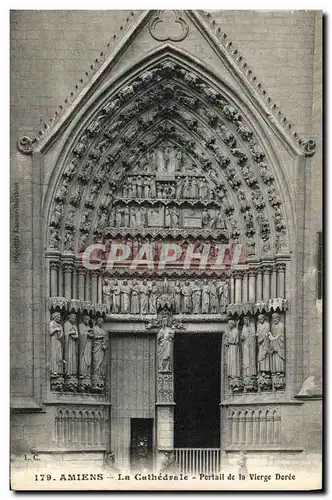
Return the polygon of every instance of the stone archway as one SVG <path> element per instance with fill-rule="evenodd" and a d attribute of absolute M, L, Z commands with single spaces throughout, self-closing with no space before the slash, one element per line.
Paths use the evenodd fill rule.
<path fill-rule="evenodd" d="M 71 328 L 80 338 L 74 354 L 78 361 L 70 374 L 67 368 L 70 363 L 70 348 L 63 350 L 65 368 L 50 374 L 49 390 L 76 399 L 88 396 L 91 403 L 112 401 L 111 381 L 106 369 L 109 350 L 114 333 L 140 338 L 150 331 L 157 345 L 154 374 L 149 383 L 157 383 L 153 402 L 156 406 L 156 450 L 169 452 L 174 446 L 174 367 L 163 359 L 163 351 L 170 355 L 172 338 L 180 328 L 189 331 L 218 331 L 223 334 L 221 410 L 222 432 L 221 441 L 225 447 L 229 415 L 240 394 L 244 405 L 248 394 L 263 402 L 265 394 L 284 393 L 286 384 L 284 329 L 287 300 L 285 273 L 289 257 L 289 231 L 293 229 L 292 207 L 285 206 L 279 187 L 282 176 L 257 133 L 258 127 L 250 121 L 247 109 L 241 110 L 231 97 L 228 88 L 215 81 L 192 62 L 181 58 L 170 49 L 154 60 L 136 67 L 88 113 L 55 170 L 51 192 L 45 203 L 47 234 L 46 258 L 49 281 L 49 308 L 55 333 L 65 321 L 65 338 Z M 191 249 L 194 255 L 209 245 L 205 266 L 200 265 L 203 255 L 186 267 L 185 253 L 169 266 L 156 265 L 159 245 L 180 243 L 182 249 Z M 228 243 L 245 247 L 244 259 L 235 265 L 231 260 L 220 268 L 212 266 L 219 246 Z M 110 244 L 125 244 L 131 249 L 127 259 L 108 269 Z M 152 245 L 152 266 L 133 267 L 132 263 L 147 243 Z M 93 269 L 83 266 L 82 256 L 91 245 L 99 245 Z M 124 419 L 120 426 L 128 434 L 128 416 L 123 417 L 115 402 L 112 409 L 115 419 Z M 143 351 L 151 353 L 151 340 L 142 340 Z M 75 313 L 78 326 L 70 326 L 70 316 Z M 234 430 L 234 445 L 241 443 Z M 126 451 L 122 450 L 122 458 L 126 464 Z M 112 333 L 107 343 L 106 329 Z M 166 349 L 159 351 L 158 346 L 164 343 Z M 167 312 L 167 325 L 161 326 Z M 89 363 L 84 362 L 87 348 Z M 60 321 L 53 318 L 56 313 L 60 314 Z M 150 406 L 145 412 L 151 418 Z M 251 420 L 242 425 L 251 427 Z M 134 410 L 131 418 L 138 418 Z"/>

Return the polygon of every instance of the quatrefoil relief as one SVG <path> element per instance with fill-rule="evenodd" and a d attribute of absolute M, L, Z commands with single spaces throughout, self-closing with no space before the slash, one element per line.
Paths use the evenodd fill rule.
<path fill-rule="evenodd" d="M 184 18 L 179 15 L 178 11 L 174 10 L 159 10 L 155 16 L 151 20 L 149 25 L 149 29 L 151 36 L 155 39 L 159 41 L 165 41 L 169 40 L 174 42 L 183 40 L 187 36 L 189 29 L 189 27 Z"/>

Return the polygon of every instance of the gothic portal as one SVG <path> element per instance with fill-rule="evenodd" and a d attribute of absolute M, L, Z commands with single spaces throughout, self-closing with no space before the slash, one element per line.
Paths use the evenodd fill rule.
<path fill-rule="evenodd" d="M 165 467 L 169 462 L 183 470 L 201 470 L 208 461 L 210 472 L 218 472 L 221 463 L 242 451 L 253 455 L 265 451 L 280 459 L 281 453 L 303 453 L 300 419 L 291 419 L 302 411 L 303 401 L 298 395 L 303 381 L 302 362 L 298 349 L 302 338 L 300 290 L 303 249 L 295 243 L 304 231 L 300 213 L 302 180 L 295 187 L 288 182 L 310 162 L 316 142 L 292 136 L 277 115 L 266 112 L 267 102 L 257 93 L 244 70 L 240 73 L 225 40 L 217 43 L 204 13 L 186 12 L 178 19 L 178 32 L 162 29 L 151 12 L 144 15 L 132 30 L 129 38 L 105 60 L 95 77 L 61 117 L 39 139 L 23 138 L 19 141 L 20 152 L 32 154 L 34 182 L 34 255 L 35 333 L 38 337 L 38 373 L 34 398 L 34 412 L 42 405 L 44 415 L 38 415 L 46 436 L 37 447 L 41 455 L 79 453 L 100 463 L 112 457 L 112 464 L 121 470 Z M 220 70 L 191 54 L 188 39 L 199 27 L 207 36 L 207 47 L 217 51 Z M 122 66 L 122 54 L 137 37 L 147 37 L 151 49 Z"/>

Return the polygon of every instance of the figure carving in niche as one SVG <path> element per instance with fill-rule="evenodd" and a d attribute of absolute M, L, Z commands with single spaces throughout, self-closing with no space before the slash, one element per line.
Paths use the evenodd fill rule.
<path fill-rule="evenodd" d="M 80 362 L 79 367 L 80 379 L 81 387 L 83 384 L 83 389 L 89 387 L 90 383 L 91 372 L 92 356 L 92 348 L 93 330 L 90 324 L 90 318 L 88 315 L 84 315 L 81 322 L 79 326 L 79 340 Z"/>
<path fill-rule="evenodd" d="M 171 226 L 175 228 L 179 227 L 179 212 L 177 208 L 175 207 L 171 207 L 170 211 L 171 219 Z"/>
<path fill-rule="evenodd" d="M 71 252 L 73 251 L 74 245 L 74 235 L 72 231 L 73 230 L 69 230 L 65 233 L 64 238 L 64 247 L 66 251 Z"/>
<path fill-rule="evenodd" d="M 226 226 L 224 220 L 221 208 L 217 213 L 215 219 L 215 227 L 218 229 L 226 230 Z"/>
<path fill-rule="evenodd" d="M 121 287 L 121 312 L 125 314 L 129 313 L 130 309 L 130 287 L 128 284 L 127 280 L 124 280 Z"/>
<path fill-rule="evenodd" d="M 68 180 L 64 178 L 63 182 L 58 191 L 55 198 L 56 201 L 61 201 L 63 202 L 67 194 L 68 190 Z"/>
<path fill-rule="evenodd" d="M 285 362 L 284 343 L 284 325 L 281 321 L 280 314 L 278 313 L 272 313 L 272 322 L 271 329 L 269 337 L 270 341 L 271 355 L 271 373 L 283 373 L 285 370 L 284 366 Z"/>
<path fill-rule="evenodd" d="M 180 314 L 181 312 L 181 289 L 180 284 L 178 280 L 175 281 L 173 292 L 174 294 L 175 314 Z"/>
<path fill-rule="evenodd" d="M 207 188 L 205 179 L 201 178 L 199 182 L 199 198 L 202 198 L 200 199 L 205 200 L 207 196 Z"/>
<path fill-rule="evenodd" d="M 270 326 L 264 314 L 258 314 L 257 334 L 256 332 L 258 347 L 258 353 L 257 357 L 258 363 L 258 371 L 264 373 L 270 371 L 270 339 L 269 341 L 270 333 Z"/>
<path fill-rule="evenodd" d="M 84 251 L 87 245 L 86 244 L 89 234 L 87 233 L 85 233 L 80 236 L 79 241 L 78 250 L 80 253 Z"/>
<path fill-rule="evenodd" d="M 244 377 L 250 377 L 256 375 L 256 336 L 254 324 L 250 322 L 250 317 L 245 315 L 244 319 L 244 323 L 241 334 L 242 348 L 242 359 L 243 373 Z"/>
<path fill-rule="evenodd" d="M 226 280 L 223 286 L 222 297 L 222 305 L 225 306 L 229 304 L 229 282 L 230 281 Z"/>
<path fill-rule="evenodd" d="M 203 314 L 207 314 L 209 313 L 210 305 L 210 287 L 207 279 L 205 279 L 203 283 L 202 292 L 202 312 Z"/>
<path fill-rule="evenodd" d="M 122 207 L 116 207 L 115 210 L 115 220 L 117 228 L 122 226 L 122 217 L 123 211 L 124 211 Z"/>
<path fill-rule="evenodd" d="M 51 219 L 50 225 L 54 227 L 59 227 L 63 211 L 63 205 L 59 203 L 56 203 L 54 209 Z"/>
<path fill-rule="evenodd" d="M 240 377 L 240 362 L 239 339 L 239 332 L 237 322 L 233 320 L 229 320 L 228 323 L 229 330 L 225 340 L 225 346 L 227 350 L 227 371 L 228 377 Z"/>
<path fill-rule="evenodd" d="M 145 281 L 144 279 L 140 286 L 140 313 L 143 314 L 148 314 L 149 306 L 149 290 L 146 279 Z"/>
<path fill-rule="evenodd" d="M 113 313 L 117 314 L 120 313 L 121 309 L 121 289 L 119 285 L 117 280 L 115 280 L 112 288 L 113 306 Z"/>
<path fill-rule="evenodd" d="M 210 311 L 212 314 L 216 314 L 218 313 L 219 305 L 219 300 L 217 288 L 215 279 L 213 280 L 210 286 Z"/>
<path fill-rule="evenodd" d="M 183 197 L 182 193 L 183 189 L 184 178 L 182 177 L 176 177 L 176 197 L 177 199 L 181 199 Z"/>
<path fill-rule="evenodd" d="M 181 292 L 183 296 L 183 312 L 186 313 L 190 313 L 191 311 L 191 296 L 192 292 L 190 284 L 188 280 L 187 279 L 182 287 Z"/>
<path fill-rule="evenodd" d="M 104 322 L 103 318 L 100 317 L 96 319 L 96 323 L 93 329 L 92 357 L 92 380 L 94 388 L 98 390 L 102 390 L 104 385 L 104 380 L 106 373 L 106 357 L 107 341 L 106 334 L 102 327 Z"/>
<path fill-rule="evenodd" d="M 137 196 L 138 198 L 142 198 L 143 192 L 143 178 L 140 176 L 138 176 L 136 180 L 137 192 Z"/>
<path fill-rule="evenodd" d="M 150 181 L 150 194 L 151 198 L 156 198 L 157 193 L 156 188 L 156 182 L 154 177 L 152 177 Z"/>
<path fill-rule="evenodd" d="M 192 288 L 192 295 L 193 313 L 198 315 L 201 311 L 201 293 L 202 291 L 198 280 L 195 280 L 195 281 Z"/>
<path fill-rule="evenodd" d="M 150 197 L 150 179 L 147 177 L 145 177 L 144 180 L 144 198 L 146 198 L 146 199 Z"/>
<path fill-rule="evenodd" d="M 125 206 L 123 210 L 123 226 L 126 227 L 130 227 L 130 208 L 127 206 Z"/>
<path fill-rule="evenodd" d="M 56 312 L 52 314 L 52 319 L 50 323 L 50 334 L 51 338 L 50 343 L 50 370 L 51 376 L 57 376 L 63 374 L 64 361 L 63 356 L 63 328 L 61 324 L 61 317 L 60 313 Z"/>
<path fill-rule="evenodd" d="M 149 299 L 149 312 L 152 314 L 156 314 L 157 312 L 157 286 L 155 282 L 153 281 L 152 283 L 148 284 L 150 292 Z"/>
<path fill-rule="evenodd" d="M 163 316 L 162 320 L 162 324 L 161 328 L 158 333 L 157 340 L 157 367 L 158 371 L 165 372 L 172 372 L 173 368 L 173 351 L 174 331 L 168 324 L 168 318 Z"/>
<path fill-rule="evenodd" d="M 184 181 L 183 190 L 183 198 L 190 198 L 190 181 L 189 177 L 186 177 Z"/>
<path fill-rule="evenodd" d="M 131 290 L 131 313 L 134 314 L 139 314 L 140 310 L 139 303 L 139 295 L 140 291 L 139 286 L 136 279 L 134 279 L 132 283 Z"/>
<path fill-rule="evenodd" d="M 76 324 L 76 314 L 70 314 L 67 321 L 65 322 L 64 327 L 65 346 L 66 374 L 70 377 L 77 377 L 78 367 L 78 337 L 79 339 L 78 330 Z M 69 389 L 74 390 L 77 385 L 77 380 L 68 380 L 67 383 Z"/>
<path fill-rule="evenodd" d="M 171 216 L 170 209 L 171 208 L 167 207 L 165 209 L 165 227 L 171 227 Z"/>
<path fill-rule="evenodd" d="M 202 224 L 203 228 L 204 228 L 208 227 L 210 223 L 210 219 L 211 217 L 209 212 L 208 209 L 204 208 L 202 214 Z"/>

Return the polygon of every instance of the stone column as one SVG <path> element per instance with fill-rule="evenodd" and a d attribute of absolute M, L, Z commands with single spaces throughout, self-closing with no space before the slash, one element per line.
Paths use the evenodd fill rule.
<path fill-rule="evenodd" d="M 275 264 L 272 268 L 271 277 L 271 298 L 273 298 L 277 297 L 277 272 Z"/>
<path fill-rule="evenodd" d="M 103 277 L 99 272 L 98 279 L 98 303 L 101 304 L 103 303 L 103 296 L 102 292 L 103 282 Z"/>
<path fill-rule="evenodd" d="M 86 273 L 85 286 L 85 299 L 86 301 L 91 302 L 91 272 L 87 271 Z"/>
<path fill-rule="evenodd" d="M 255 303 L 256 291 L 256 270 L 254 269 L 249 269 L 248 273 L 249 279 L 249 302 L 251 303 Z"/>
<path fill-rule="evenodd" d="M 85 269 L 81 267 L 78 270 L 78 296 L 79 300 L 84 301 L 85 299 Z"/>
<path fill-rule="evenodd" d="M 284 263 L 280 263 L 276 265 L 277 269 L 277 296 L 281 298 L 285 298 L 285 274 L 286 266 Z"/>
<path fill-rule="evenodd" d="M 256 283 L 256 302 L 258 302 L 262 301 L 262 272 L 263 272 L 262 268 L 257 268 Z"/>
<path fill-rule="evenodd" d="M 234 273 L 235 287 L 235 302 L 236 304 L 240 304 L 242 301 L 241 293 L 242 291 L 242 273 L 241 271 L 237 271 Z"/>
<path fill-rule="evenodd" d="M 242 284 L 242 301 L 243 303 L 247 303 L 249 301 L 248 296 L 248 273 L 246 270 L 243 275 Z"/>
<path fill-rule="evenodd" d="M 158 451 L 167 450 L 172 450 L 174 447 L 174 368 L 173 360 L 174 338 L 174 331 L 172 327 L 168 326 L 167 321 L 163 320 L 164 322 L 157 335 L 156 358 L 156 367 L 157 381 L 156 386 L 157 390 L 156 399 L 157 437 L 157 447 Z"/>
<path fill-rule="evenodd" d="M 270 281 L 271 267 L 269 266 L 264 266 L 263 269 L 263 301 L 266 302 L 269 300 L 270 296 Z"/>
<path fill-rule="evenodd" d="M 58 281 L 59 265 L 59 261 L 50 261 L 50 296 L 54 297 L 59 295 L 58 294 Z"/>
<path fill-rule="evenodd" d="M 77 280 L 77 265 L 75 264 L 73 264 L 72 277 L 72 298 L 77 299 L 78 297 Z"/>
<path fill-rule="evenodd" d="M 97 304 L 98 298 L 98 272 L 95 271 L 91 271 L 91 301 L 93 304 Z"/>

